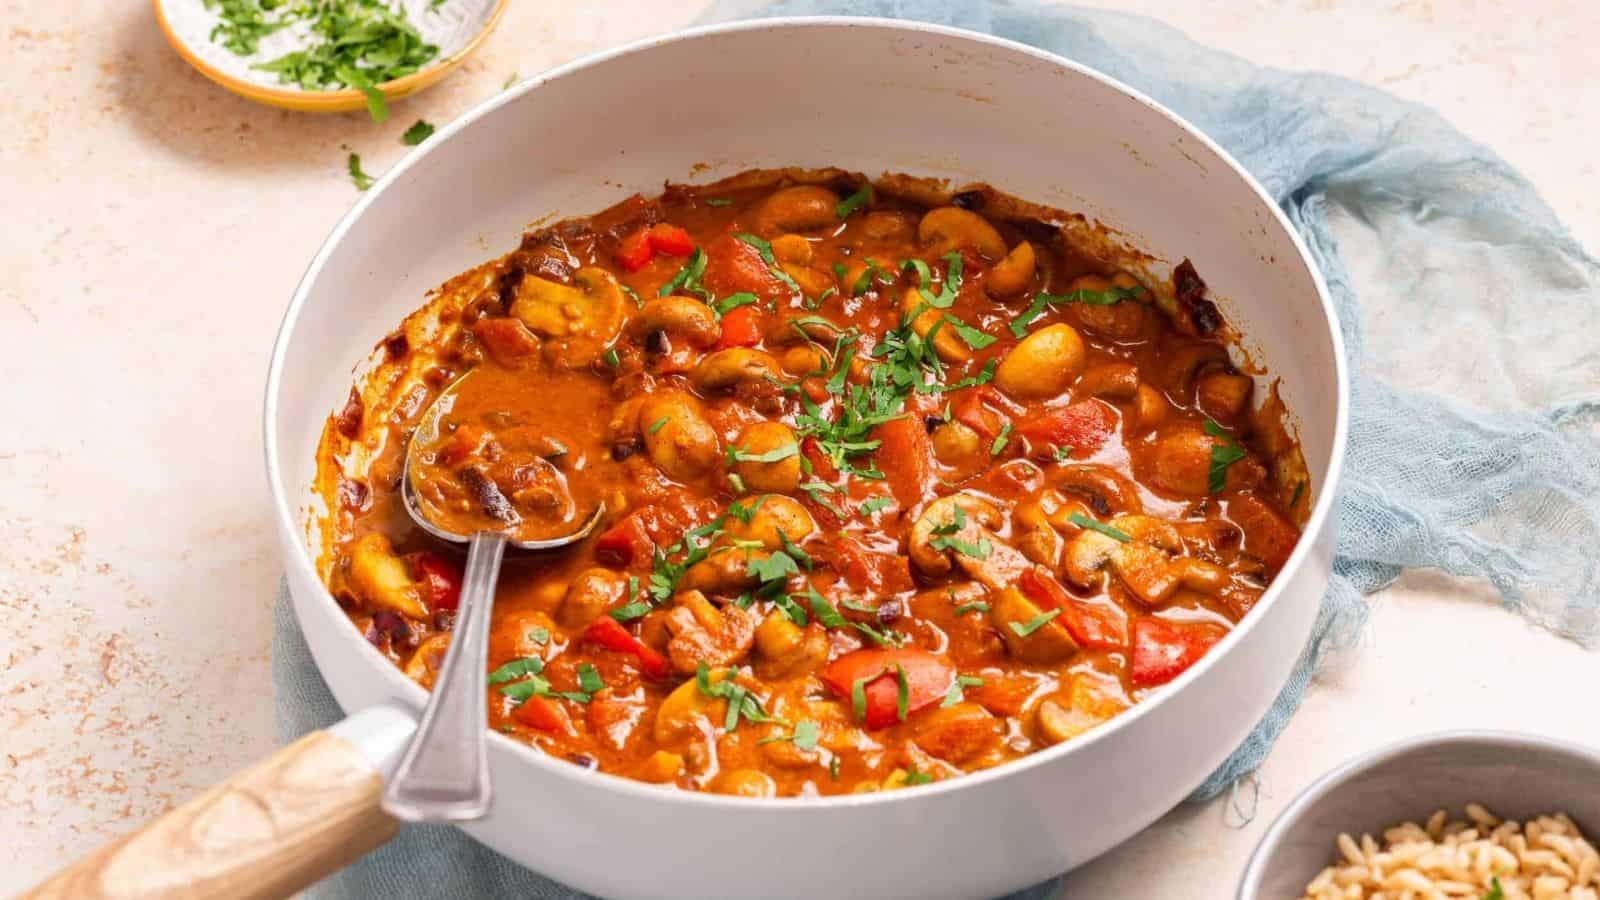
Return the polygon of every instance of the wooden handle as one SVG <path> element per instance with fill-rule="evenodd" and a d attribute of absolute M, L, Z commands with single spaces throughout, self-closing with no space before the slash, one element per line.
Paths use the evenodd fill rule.
<path fill-rule="evenodd" d="M 399 824 L 380 809 L 381 779 L 365 756 L 339 736 L 321 730 L 307 736 L 132 833 L 86 857 L 18 899 L 119 900 L 192 897 L 285 898 L 391 839 Z"/>

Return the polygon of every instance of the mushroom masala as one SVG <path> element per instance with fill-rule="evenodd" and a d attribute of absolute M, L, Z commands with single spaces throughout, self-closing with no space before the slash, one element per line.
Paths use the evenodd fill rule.
<path fill-rule="evenodd" d="M 422 501 L 461 532 L 508 526 L 562 534 L 603 499 L 607 518 L 591 538 L 559 552 L 508 558 L 492 613 L 489 727 L 582 766 L 680 789 L 753 796 L 817 795 L 896 789 L 962 775 L 1080 736 L 1180 676 L 1251 610 L 1290 555 L 1311 502 L 1305 465 L 1275 391 L 1228 351 L 1232 335 L 1191 262 L 1168 266 L 1117 245 L 1102 228 L 980 186 L 960 191 L 902 176 L 869 179 L 834 169 L 750 172 L 706 187 L 677 186 L 527 234 L 516 252 L 451 279 L 382 343 L 344 408 L 329 419 L 319 451 L 324 580 L 360 631 L 413 679 L 429 686 L 450 639 L 463 558 L 409 523 L 398 490 L 405 441 L 431 400 L 469 369 L 420 473 Z"/>

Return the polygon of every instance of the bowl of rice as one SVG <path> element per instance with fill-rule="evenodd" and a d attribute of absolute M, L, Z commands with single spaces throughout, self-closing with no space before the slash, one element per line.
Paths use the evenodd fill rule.
<path fill-rule="evenodd" d="M 1373 751 L 1325 775 L 1299 795 L 1269 828 L 1246 868 L 1236 897 L 1242 900 L 1600 900 L 1600 752 L 1543 737 L 1486 731 L 1457 731 L 1419 737 Z"/>
<path fill-rule="evenodd" d="M 151 0 L 158 25 L 175 51 L 206 78 L 245 98 L 283 108 L 304 111 L 337 112 L 367 108 L 376 121 L 387 117 L 386 101 L 410 95 L 435 83 L 462 63 L 486 38 L 508 8 L 510 0 Z"/>

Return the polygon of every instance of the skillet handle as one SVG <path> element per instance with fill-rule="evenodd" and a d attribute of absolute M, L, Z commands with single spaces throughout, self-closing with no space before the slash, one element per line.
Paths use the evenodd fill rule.
<path fill-rule="evenodd" d="M 124 837 L 96 851 L 21 896 L 17 900 L 164 900 L 168 898 L 219 897 L 271 900 L 289 896 L 393 838 L 399 823 L 381 810 L 382 769 L 391 753 L 376 750 L 368 736 L 377 730 L 380 743 L 392 743 L 396 730 L 409 734 L 412 720 L 388 707 L 377 707 L 326 730 L 311 733 Z M 371 727 L 376 712 L 378 729 Z"/>

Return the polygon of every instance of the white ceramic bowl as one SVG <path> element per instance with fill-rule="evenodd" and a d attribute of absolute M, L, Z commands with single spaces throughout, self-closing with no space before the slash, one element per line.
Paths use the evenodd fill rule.
<path fill-rule="evenodd" d="M 949 29 L 867 19 L 799 19 L 738 23 L 646 41 L 562 67 L 486 103 L 452 124 L 381 180 L 341 222 L 313 261 L 289 307 L 273 356 L 266 399 L 265 453 L 294 604 L 318 665 L 341 704 L 351 712 L 391 699 L 419 709 L 424 694 L 362 639 L 319 582 L 304 538 L 318 429 L 349 390 L 350 368 L 436 284 L 506 249 L 535 216 L 587 214 L 636 191 L 655 193 L 665 179 L 711 179 L 752 167 L 836 165 L 869 173 L 889 171 L 988 182 L 1016 196 L 1097 217 L 1170 266 L 1190 256 L 1254 358 L 1276 374 L 1297 420 L 1317 502 L 1301 544 L 1261 604 L 1206 658 L 1152 699 L 1084 737 L 991 770 L 909 791 L 817 799 L 752 800 L 667 790 L 581 769 L 494 734 L 489 753 L 496 798 L 490 817 L 464 827 L 473 836 L 531 868 L 595 894 L 619 897 L 871 896 L 976 897 L 1023 888 L 1078 865 L 1132 835 L 1175 805 L 1224 759 L 1265 713 L 1302 649 L 1326 582 L 1331 548 L 1329 517 L 1344 444 L 1347 389 L 1337 325 L 1314 264 L 1272 201 L 1222 150 L 1153 101 L 1081 66 L 1018 44 Z"/>

